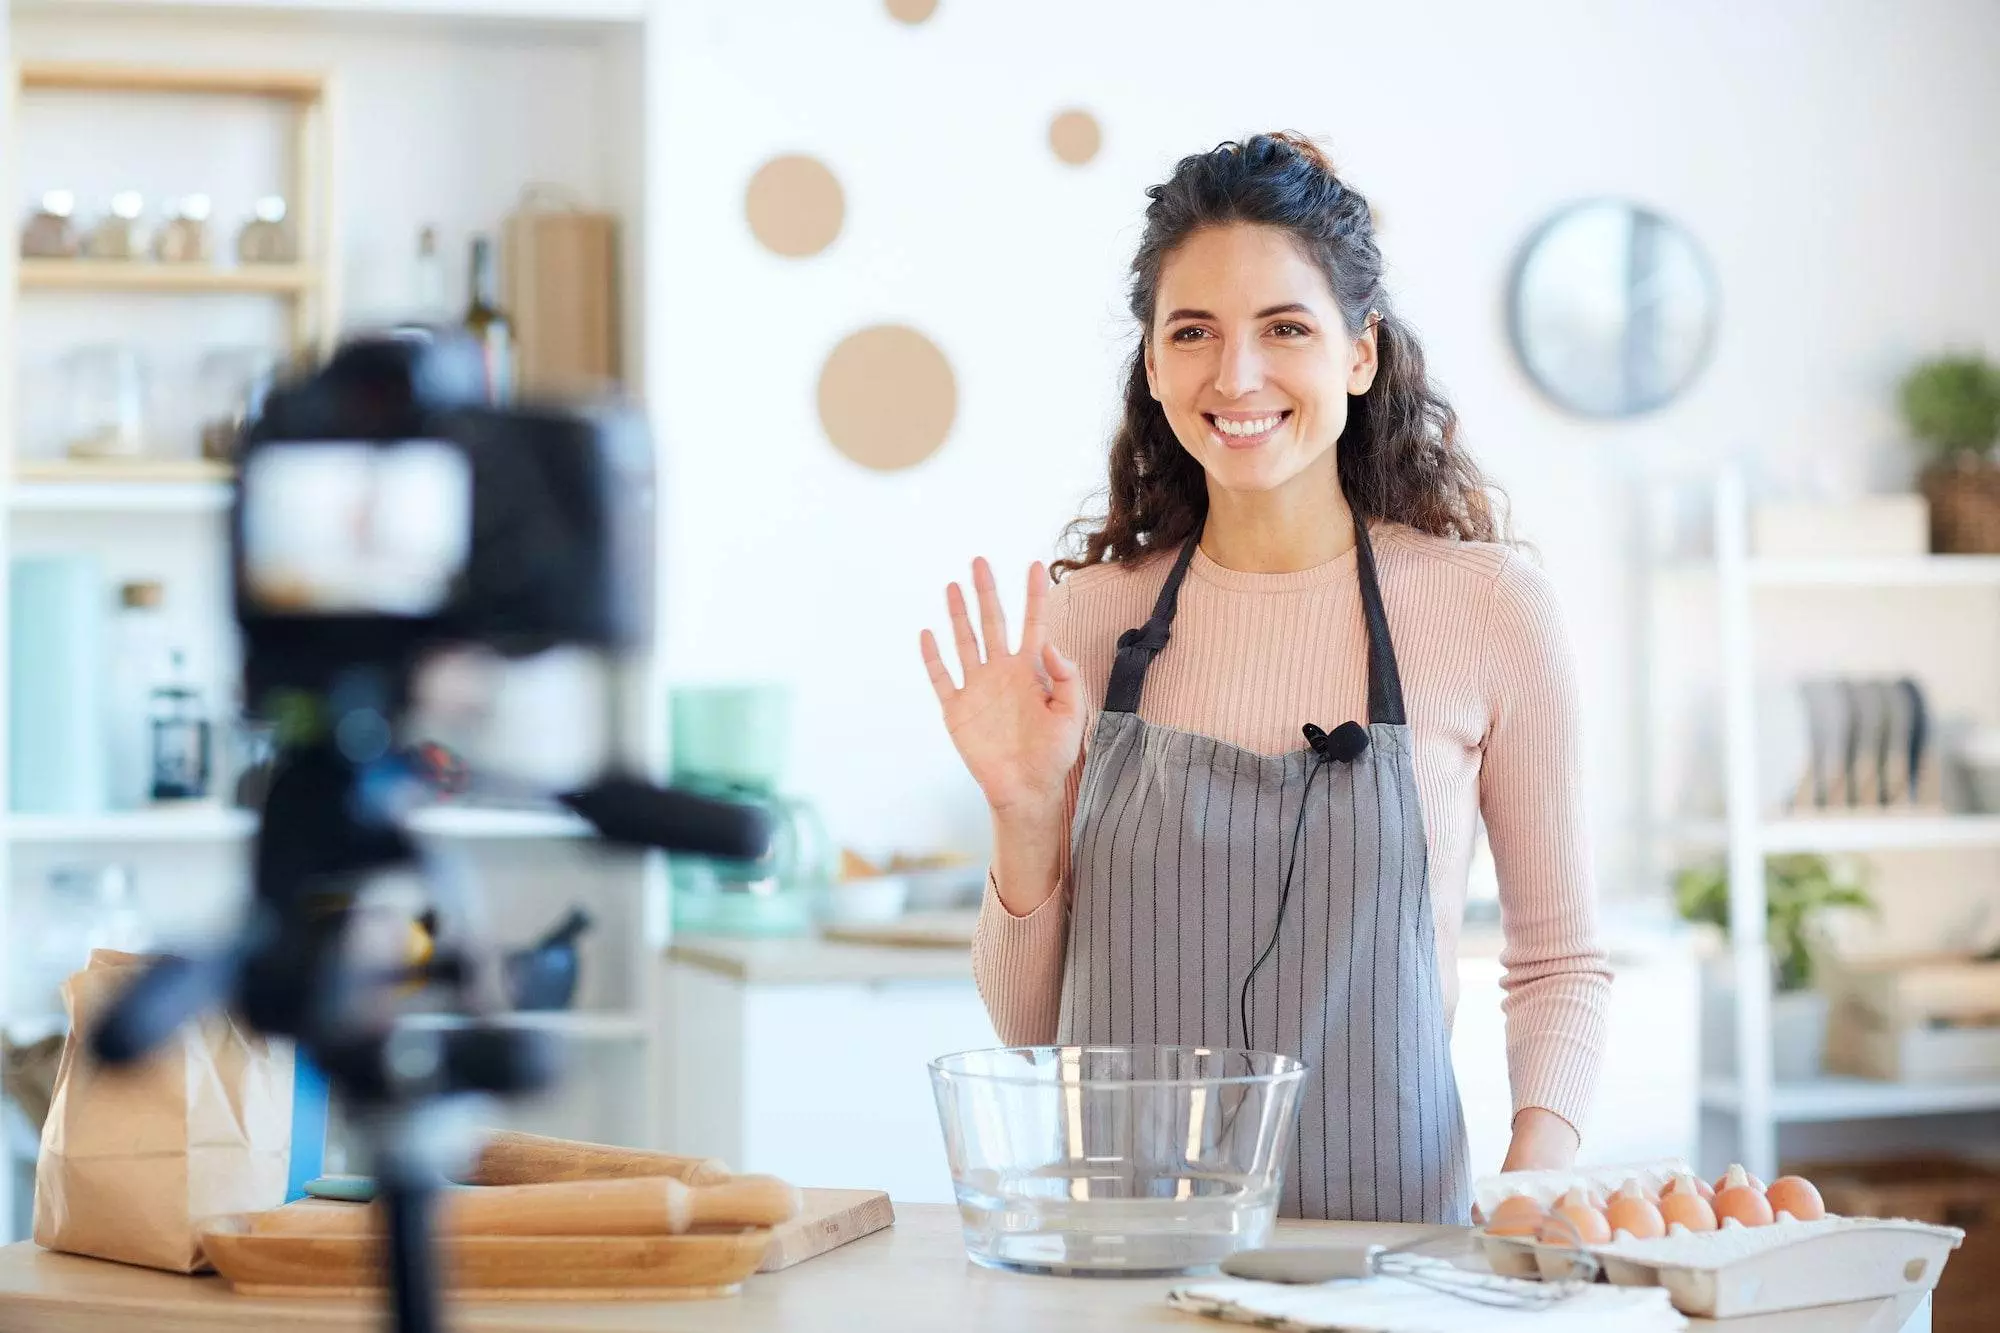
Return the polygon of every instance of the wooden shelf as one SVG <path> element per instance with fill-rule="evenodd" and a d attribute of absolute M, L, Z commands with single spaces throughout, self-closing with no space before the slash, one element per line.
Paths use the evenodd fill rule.
<path fill-rule="evenodd" d="M 1800 1082 L 1777 1084 L 1772 1091 L 1773 1118 L 1782 1123 L 1830 1122 L 1878 1118 L 1897 1118 L 2000 1110 L 2000 1080 L 1947 1083 L 1906 1083 L 1835 1076 L 1828 1076 Z M 1733 1114 L 1740 1108 L 1740 1088 L 1734 1079 L 1712 1078 L 1702 1081 L 1702 1103 L 1710 1109 Z"/>
<path fill-rule="evenodd" d="M 24 291 L 129 292 L 139 293 L 303 295 L 313 290 L 320 281 L 318 270 L 305 264 L 223 266 L 186 263 L 164 263 L 151 260 L 25 259 L 19 263 L 19 284 Z"/>
<path fill-rule="evenodd" d="M 25 90 L 68 90 L 146 93 L 243 95 L 304 102 L 320 99 L 326 90 L 326 75 L 317 72 L 243 68 L 211 68 L 119 64 L 115 63 L 32 61 L 20 65 L 20 86 Z"/>
<path fill-rule="evenodd" d="M 19 487 L 50 485 L 122 487 L 180 485 L 229 485 L 235 476 L 232 464 L 198 458 L 134 458 L 94 459 L 42 458 L 16 458 L 13 467 L 14 480 Z"/>
<path fill-rule="evenodd" d="M 7 506 L 16 513 L 82 514 L 93 513 L 219 514 L 230 506 L 234 489 L 225 482 L 132 482 L 88 481 L 71 483 L 31 482 L 16 484 L 8 493 Z"/>

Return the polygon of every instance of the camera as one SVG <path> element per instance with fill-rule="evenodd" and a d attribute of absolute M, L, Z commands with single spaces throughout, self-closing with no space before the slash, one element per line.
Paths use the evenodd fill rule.
<path fill-rule="evenodd" d="M 478 348 L 456 332 L 401 330 L 346 342 L 320 370 L 274 391 L 244 433 L 230 528 L 234 608 L 243 639 L 243 694 L 250 711 L 276 724 L 277 752 L 253 846 L 251 897 L 239 932 L 217 951 L 158 960 L 116 1000 L 90 1037 L 95 1055 L 111 1065 L 141 1059 L 187 1019 L 224 1004 L 256 1031 L 294 1039 L 362 1129 L 388 1220 L 387 1260 L 394 1327 L 428 1333 L 439 1325 L 430 1239 L 432 1203 L 463 1145 L 450 1109 L 468 1097 L 530 1093 L 557 1077 L 558 1051 L 553 1034 L 507 1020 L 504 954 L 485 934 L 467 866 L 412 833 L 411 814 L 435 796 L 436 770 L 405 735 L 422 672 L 441 655 L 467 651 L 517 659 L 566 648 L 618 657 L 650 640 L 655 516 L 651 443 L 642 419 L 629 409 L 488 404 Z M 769 829 L 761 810 L 661 788 L 607 760 L 591 781 L 535 796 L 559 801 L 614 843 L 755 860 L 768 851 Z M 420 913 L 441 925 L 428 959 L 408 956 L 409 922 Z M 404 1022 L 415 996 L 443 1004 L 450 1022 Z M 605 693 L 609 738 L 623 734 L 615 688 Z"/>

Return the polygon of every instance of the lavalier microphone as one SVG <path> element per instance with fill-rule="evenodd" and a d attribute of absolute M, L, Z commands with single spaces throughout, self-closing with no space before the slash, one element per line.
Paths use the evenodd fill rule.
<path fill-rule="evenodd" d="M 1370 739 L 1368 730 L 1354 720 L 1340 724 L 1330 735 L 1316 724 L 1306 723 L 1302 729 L 1309 746 L 1323 761 L 1338 762 L 1353 762 L 1367 749 Z"/>

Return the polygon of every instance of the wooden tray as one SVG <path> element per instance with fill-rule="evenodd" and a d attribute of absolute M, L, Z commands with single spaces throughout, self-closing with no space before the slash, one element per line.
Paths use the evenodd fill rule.
<path fill-rule="evenodd" d="M 734 1294 L 761 1263 L 773 1234 L 768 1229 L 745 1228 L 654 1236 L 458 1237 L 441 1243 L 443 1279 L 447 1290 L 482 1299 L 539 1300 L 656 1300 L 707 1298 Z M 370 1294 L 380 1291 L 384 1260 L 375 1238 L 250 1234 L 249 1214 L 210 1220 L 201 1234 L 203 1249 L 219 1274 L 239 1293 L 260 1296 L 321 1296 Z"/>

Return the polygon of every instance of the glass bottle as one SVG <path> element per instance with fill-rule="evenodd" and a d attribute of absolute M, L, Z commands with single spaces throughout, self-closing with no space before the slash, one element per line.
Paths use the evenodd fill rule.
<path fill-rule="evenodd" d="M 154 690 L 170 682 L 171 659 L 167 640 L 163 585 L 153 581 L 133 581 L 122 584 L 113 625 L 107 705 L 106 731 L 110 804 L 113 809 L 141 809 L 152 798 L 153 772 L 151 709 Z"/>
<path fill-rule="evenodd" d="M 184 655 L 176 650 L 172 655 L 172 677 L 151 691 L 152 797 L 155 801 L 196 800 L 207 797 L 211 779 L 211 728 L 198 688 L 188 679 Z"/>
<path fill-rule="evenodd" d="M 438 247 L 438 236 L 434 226 L 425 225 L 419 233 L 412 294 L 413 307 L 412 316 L 416 321 L 427 324 L 444 322 L 447 317 L 443 260 Z"/>
<path fill-rule="evenodd" d="M 511 401 L 513 389 L 514 342 L 511 321 L 499 304 L 497 271 L 490 237 L 475 236 L 471 245 L 470 302 L 463 325 L 480 346 L 485 365 L 488 402 L 499 404 Z"/>

